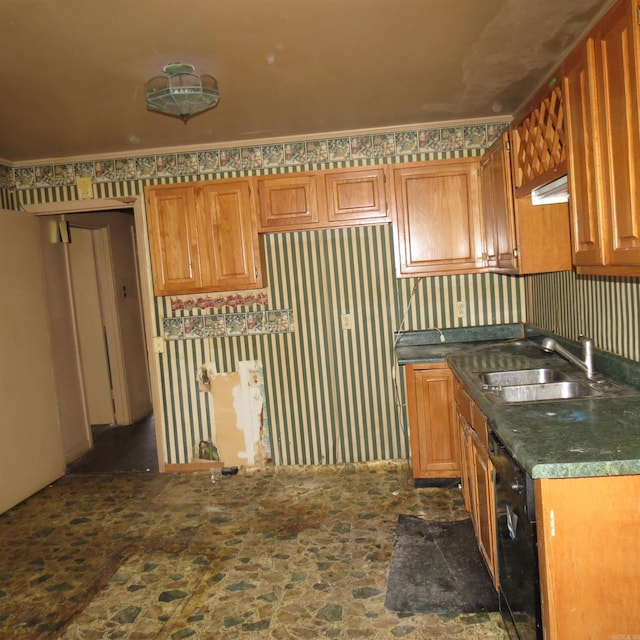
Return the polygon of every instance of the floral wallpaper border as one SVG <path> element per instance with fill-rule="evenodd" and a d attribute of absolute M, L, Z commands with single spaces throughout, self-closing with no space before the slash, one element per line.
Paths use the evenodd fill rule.
<path fill-rule="evenodd" d="M 64 163 L 50 163 L 21 167 L 0 166 L 0 187 L 20 190 L 37 188 L 73 186 L 77 179 L 90 177 L 93 183 L 120 182 L 130 180 L 182 176 L 194 176 L 228 171 L 259 170 L 291 167 L 305 164 L 363 160 L 427 153 L 452 152 L 487 148 L 507 125 L 507 120 L 493 123 L 461 125 L 446 127 L 412 129 L 398 132 L 349 135 L 313 140 L 224 148 L 193 152 L 188 151 L 123 158 L 92 160 Z"/>
<path fill-rule="evenodd" d="M 219 314 L 208 316 L 194 316 L 163 318 L 163 335 L 166 340 L 199 339 L 251 335 L 277 334 L 292 333 L 294 329 L 293 320 L 293 310 L 281 310 L 261 311 L 241 313 Z"/>
<path fill-rule="evenodd" d="M 194 299 L 192 296 L 175 296 L 171 297 L 171 311 L 177 311 L 198 309 L 205 310 L 211 308 L 222 308 L 226 306 L 232 308 L 257 304 L 264 305 L 268 304 L 268 294 L 267 290 L 263 290 L 256 292 L 252 291 L 248 292 L 236 292 L 225 295 L 216 295 L 213 297 L 208 295 L 200 296 Z"/>

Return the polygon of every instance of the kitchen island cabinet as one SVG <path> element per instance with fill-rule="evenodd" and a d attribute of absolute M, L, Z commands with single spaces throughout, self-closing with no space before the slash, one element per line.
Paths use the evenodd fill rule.
<path fill-rule="evenodd" d="M 392 171 L 396 218 L 395 235 L 397 252 L 396 267 L 398 277 L 403 277 L 477 272 L 483 268 L 482 257 L 483 249 L 481 219 L 479 160 L 474 158 L 426 162 L 395 166 Z"/>
<path fill-rule="evenodd" d="M 456 478 L 460 477 L 458 442 L 453 401 L 453 377 L 446 363 L 413 364 L 406 367 L 407 398 L 410 437 L 412 474 L 415 481 L 445 478 Z"/>

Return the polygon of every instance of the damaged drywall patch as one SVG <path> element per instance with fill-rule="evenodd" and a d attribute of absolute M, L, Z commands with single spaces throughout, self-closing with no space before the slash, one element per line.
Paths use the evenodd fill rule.
<path fill-rule="evenodd" d="M 264 411 L 264 387 L 262 362 L 255 360 L 238 362 L 238 372 L 218 373 L 213 363 L 205 363 L 200 368 L 197 377 L 200 391 L 210 393 L 213 409 L 214 425 L 211 430 L 213 443 L 219 452 L 220 460 L 227 466 L 263 466 L 272 462 L 272 458 L 269 438 L 265 428 Z"/>

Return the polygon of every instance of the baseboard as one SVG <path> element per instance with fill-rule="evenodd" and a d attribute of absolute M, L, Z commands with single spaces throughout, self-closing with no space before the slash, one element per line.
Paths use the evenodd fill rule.
<path fill-rule="evenodd" d="M 426 488 L 430 487 L 439 488 L 444 488 L 459 489 L 461 480 L 455 477 L 453 478 L 414 478 L 414 486 L 417 488 Z"/>
<path fill-rule="evenodd" d="M 178 464 L 165 464 L 164 468 L 164 472 L 169 473 L 176 473 L 200 471 L 209 471 L 212 469 L 222 469 L 224 465 L 222 462 L 216 461 L 197 461 L 199 462 L 194 462 Z"/>

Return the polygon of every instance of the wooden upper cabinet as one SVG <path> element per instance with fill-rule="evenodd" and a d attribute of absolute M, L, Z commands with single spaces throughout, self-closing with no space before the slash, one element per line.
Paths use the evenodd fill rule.
<path fill-rule="evenodd" d="M 491 271 L 516 274 L 528 274 L 572 269 L 569 212 L 567 203 L 533 205 L 530 195 L 515 198 L 512 177 L 513 160 L 510 148 L 510 131 L 505 131 L 484 154 L 481 165 L 481 174 L 483 201 L 483 216 L 485 232 L 485 264 Z"/>
<path fill-rule="evenodd" d="M 319 198 L 323 196 L 320 174 L 312 173 L 301 173 L 269 176 L 263 176 L 256 179 L 258 198 L 260 231 L 277 231 L 298 230 L 306 228 L 317 228 L 320 224 L 320 203 Z"/>
<path fill-rule="evenodd" d="M 326 197 L 326 217 L 329 225 L 344 225 L 382 223 L 390 221 L 385 188 L 386 176 L 383 168 L 370 167 L 364 168 L 327 171 L 323 173 Z"/>
<path fill-rule="evenodd" d="M 238 181 L 225 181 L 206 183 L 199 190 L 199 213 L 202 218 L 201 228 L 206 235 L 206 246 L 209 260 L 203 262 L 206 267 L 205 282 L 211 282 L 218 290 L 231 290 L 258 286 L 260 271 L 258 237 L 248 181 L 244 180 Z"/>
<path fill-rule="evenodd" d="M 598 105 L 595 80 L 595 46 L 593 38 L 589 38 L 566 61 L 563 70 L 564 93 L 567 110 L 567 118 L 566 123 L 569 142 L 568 171 L 572 231 L 573 259 L 575 265 L 604 264 L 605 239 L 603 235 L 604 231 L 601 227 L 602 195 L 598 182 L 601 178 L 599 168 L 600 157 L 599 148 L 599 137 L 595 135 L 594 126 L 598 119 L 597 109 Z"/>
<path fill-rule="evenodd" d="M 465 273 L 477 271 L 482 267 L 482 249 L 479 162 L 476 158 L 427 162 L 416 165 L 398 165 L 393 170 L 393 181 L 396 216 L 397 272 L 399 277 L 436 274 Z"/>
<path fill-rule="evenodd" d="M 566 133 L 564 125 L 566 109 L 564 102 L 562 88 L 557 76 L 553 76 L 530 100 L 515 117 L 510 127 L 513 151 L 513 183 L 515 195 L 519 198 L 528 195 L 535 188 L 565 175 L 567 163 Z"/>
<path fill-rule="evenodd" d="M 574 260 L 579 272 L 609 275 L 640 275 L 640 100 L 639 81 L 640 27 L 637 20 L 637 0 L 619 0 L 570 56 L 562 68 L 567 106 L 567 129 L 569 144 L 569 166 Z"/>
<path fill-rule="evenodd" d="M 343 169 L 280 175 L 262 176 L 255 179 L 258 192 L 260 231 L 264 232 L 287 231 L 390 222 L 385 185 L 385 169 L 377 167 L 360 167 Z"/>
<path fill-rule="evenodd" d="M 513 203 L 511 173 L 511 164 L 509 158 L 509 144 L 508 135 L 506 131 L 484 155 L 481 164 L 481 177 L 483 201 L 483 217 L 485 233 L 485 247 L 484 258 L 486 266 L 501 271 L 511 272 L 516 270 L 517 264 L 514 224 L 515 220 Z"/>
<path fill-rule="evenodd" d="M 640 28 L 638 21 L 640 10 L 636 1 L 623 0 L 600 23 L 596 31 L 596 76 L 601 107 L 599 111 L 602 136 L 604 204 L 609 226 L 608 245 L 608 262 L 611 266 L 640 265 Z"/>
<path fill-rule="evenodd" d="M 159 296 L 211 291 L 228 291 L 262 286 L 262 273 L 255 216 L 251 201 L 249 180 L 227 180 L 148 187 L 146 191 L 147 213 L 155 294 Z"/>
<path fill-rule="evenodd" d="M 198 290 L 202 287 L 202 280 L 196 216 L 195 189 L 181 185 L 147 189 L 147 216 L 153 273 L 155 295 L 166 295 Z"/>

